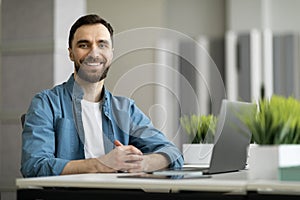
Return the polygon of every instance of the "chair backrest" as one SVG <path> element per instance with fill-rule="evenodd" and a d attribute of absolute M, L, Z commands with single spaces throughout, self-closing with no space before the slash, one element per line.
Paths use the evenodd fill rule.
<path fill-rule="evenodd" d="M 21 123 L 23 129 L 24 127 L 24 125 L 26 114 L 22 114 L 21 117 Z"/>

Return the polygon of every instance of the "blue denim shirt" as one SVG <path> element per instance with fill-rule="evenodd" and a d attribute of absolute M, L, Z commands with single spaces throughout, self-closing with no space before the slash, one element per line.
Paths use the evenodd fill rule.
<path fill-rule="evenodd" d="M 25 177 L 60 175 L 65 165 L 71 160 L 84 159 L 84 133 L 81 114 L 81 101 L 83 96 L 83 92 L 79 85 L 74 81 L 74 75 L 72 74 L 68 81 L 51 89 L 42 91 L 34 96 L 28 109 L 22 134 L 22 148 L 21 173 Z M 114 148 L 113 142 L 116 138 L 122 143 L 126 145 L 133 145 L 139 149 L 145 154 L 154 152 L 166 155 L 170 162 L 169 168 L 180 168 L 183 164 L 183 158 L 181 153 L 177 147 L 170 141 L 166 138 L 164 134 L 154 128 L 150 120 L 135 104 L 133 100 L 125 97 L 114 96 L 104 88 L 104 94 L 101 106 L 102 114 L 103 137 L 105 153 L 107 153 Z"/>

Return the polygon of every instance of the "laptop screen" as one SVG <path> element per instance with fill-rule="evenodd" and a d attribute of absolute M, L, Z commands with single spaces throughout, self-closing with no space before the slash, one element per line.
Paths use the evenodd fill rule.
<path fill-rule="evenodd" d="M 209 173 L 214 173 L 235 171 L 239 170 L 244 169 L 246 165 L 247 155 L 247 148 L 250 143 L 251 139 L 251 133 L 242 121 L 241 118 L 243 115 L 255 112 L 256 108 L 256 104 L 252 103 L 236 101 L 231 101 L 224 99 L 221 106 L 220 112 L 218 118 L 217 128 L 214 140 L 214 146 L 213 150 L 209 169 Z"/>

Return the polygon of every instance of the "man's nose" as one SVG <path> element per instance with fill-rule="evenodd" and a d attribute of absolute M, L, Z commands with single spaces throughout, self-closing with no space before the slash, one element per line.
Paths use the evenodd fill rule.
<path fill-rule="evenodd" d="M 97 45 L 93 45 L 90 52 L 89 51 L 89 55 L 95 58 L 98 57 L 100 57 L 100 50 L 98 46 Z"/>

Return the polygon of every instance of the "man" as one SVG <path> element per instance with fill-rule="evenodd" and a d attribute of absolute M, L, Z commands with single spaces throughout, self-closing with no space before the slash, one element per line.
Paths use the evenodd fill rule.
<path fill-rule="evenodd" d="M 69 36 L 69 59 L 74 62 L 74 72 L 70 77 L 68 81 L 51 89 L 43 91 L 35 95 L 27 111 L 22 136 L 22 150 L 21 171 L 24 177 L 45 176 L 54 175 L 84 173 L 114 172 L 121 171 L 131 172 L 152 171 L 164 168 L 180 168 L 183 163 L 182 154 L 174 144 L 166 139 L 162 133 L 153 127 L 148 117 L 135 105 L 134 101 L 128 98 L 113 96 L 104 86 L 104 81 L 111 64 L 113 56 L 113 29 L 108 22 L 96 15 L 87 15 L 78 19 L 71 28 Z"/>

